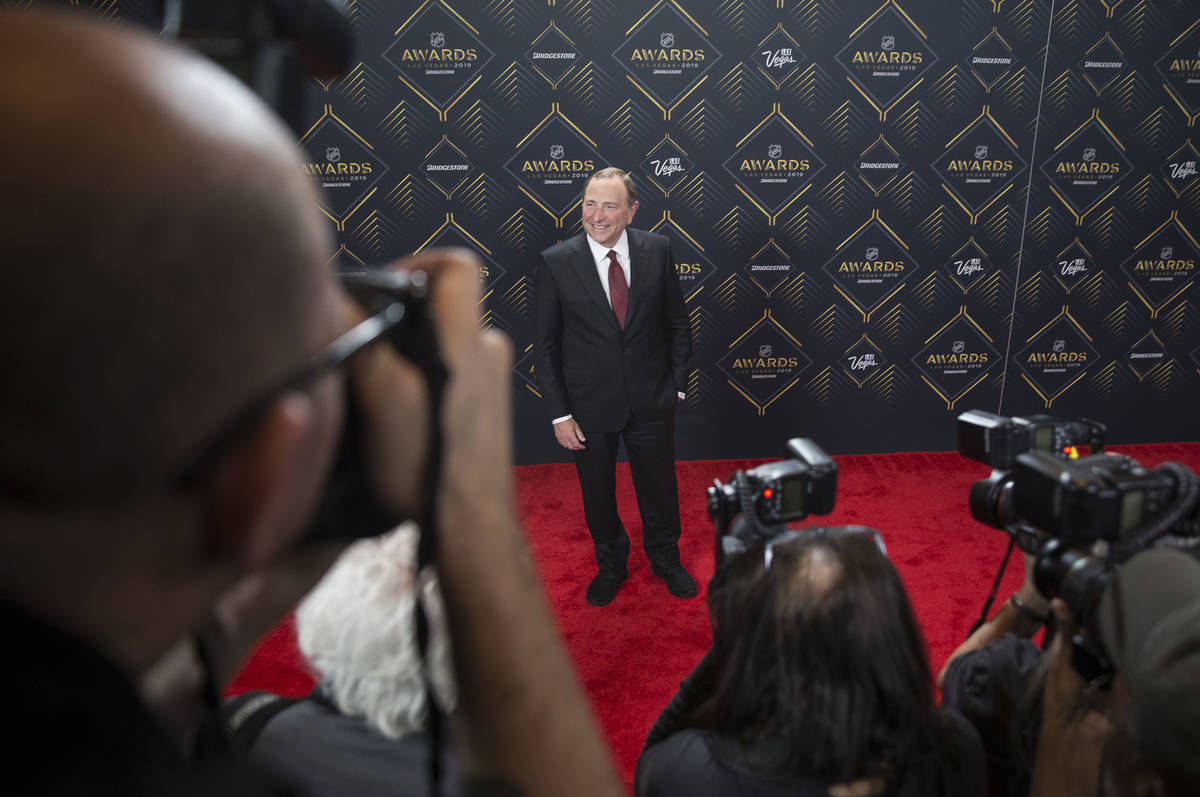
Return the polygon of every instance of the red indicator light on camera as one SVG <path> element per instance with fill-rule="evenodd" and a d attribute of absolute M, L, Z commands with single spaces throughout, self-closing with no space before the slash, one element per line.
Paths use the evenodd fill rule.
<path fill-rule="evenodd" d="M 762 496 L 767 499 L 771 498 L 773 494 L 773 490 L 770 488 L 764 488 L 762 492 Z"/>

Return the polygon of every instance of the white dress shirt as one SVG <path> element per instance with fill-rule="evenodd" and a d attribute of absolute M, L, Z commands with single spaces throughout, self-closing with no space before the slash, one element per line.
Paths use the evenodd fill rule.
<path fill-rule="evenodd" d="M 594 259 L 603 289 L 611 308 L 611 295 L 609 283 L 609 270 L 610 262 L 608 256 L 610 249 L 616 252 L 618 261 L 625 275 L 627 286 L 631 286 L 631 276 L 628 237 L 626 231 L 622 230 L 620 237 L 613 247 L 606 247 L 593 240 L 590 236 L 585 236 Z"/>

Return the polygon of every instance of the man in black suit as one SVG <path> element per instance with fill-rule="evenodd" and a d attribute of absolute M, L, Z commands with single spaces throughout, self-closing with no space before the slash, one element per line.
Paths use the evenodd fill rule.
<path fill-rule="evenodd" d="M 615 493 L 615 467 L 619 441 L 624 439 L 643 525 L 644 546 L 654 574 L 664 579 L 671 593 L 683 599 L 698 594 L 696 583 L 683 567 L 679 557 L 680 518 L 674 460 L 674 409 L 684 395 L 687 362 L 691 347 L 689 324 L 667 237 L 627 227 L 638 208 L 635 185 L 626 171 L 610 167 L 594 173 L 585 185 L 582 206 L 583 233 L 543 251 L 536 286 L 537 328 L 537 377 L 552 415 L 557 441 L 573 453 L 580 480 L 587 524 L 593 539 L 599 572 L 587 588 L 588 603 L 608 605 L 626 577 L 629 541 L 618 514 Z"/>

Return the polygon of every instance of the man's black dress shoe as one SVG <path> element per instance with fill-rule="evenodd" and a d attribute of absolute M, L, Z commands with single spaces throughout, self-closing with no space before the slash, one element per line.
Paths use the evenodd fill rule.
<path fill-rule="evenodd" d="M 661 569 L 652 564 L 651 569 L 652 573 L 665 581 L 671 594 L 678 598 L 690 598 L 698 595 L 698 588 L 696 583 L 687 571 L 680 564 L 670 568 Z"/>
<path fill-rule="evenodd" d="M 597 606 L 603 606 L 612 602 L 616 595 L 620 586 L 627 576 L 627 572 L 615 572 L 601 570 L 591 582 L 586 590 L 586 599 L 589 604 Z"/>

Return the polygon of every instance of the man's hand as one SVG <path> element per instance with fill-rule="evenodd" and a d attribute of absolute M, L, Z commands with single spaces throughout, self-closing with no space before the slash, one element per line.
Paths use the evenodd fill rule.
<path fill-rule="evenodd" d="M 1050 610 L 1050 601 L 1037 589 L 1034 576 L 1034 570 L 1037 558 L 1030 554 L 1024 553 L 1025 579 L 1023 583 L 1016 592 L 1016 596 L 1023 604 L 1039 614 L 1048 615 Z"/>
<path fill-rule="evenodd" d="M 572 451 L 585 449 L 586 436 L 573 417 L 553 425 L 555 436 L 560 445 Z"/>
<path fill-rule="evenodd" d="M 412 517 L 418 513 L 427 489 L 424 479 L 430 441 L 429 431 L 432 415 L 425 377 L 417 367 L 399 355 L 391 345 L 376 345 L 356 358 L 350 372 L 364 415 L 368 431 L 366 451 L 368 469 L 378 496 L 395 507 L 401 515 Z M 484 356 L 479 350 L 484 345 L 478 318 L 479 285 L 477 256 L 465 249 L 434 249 L 391 263 L 392 270 L 423 270 L 429 275 L 431 304 L 441 358 L 451 373 L 479 366 L 478 358 L 504 355 L 494 351 Z M 361 320 L 362 312 L 347 298 L 346 305 L 352 321 Z M 450 426 L 450 396 L 445 396 L 443 410 L 446 426 Z"/>
<path fill-rule="evenodd" d="M 1098 711 L 1084 709 L 1080 703 L 1086 684 L 1072 666 L 1070 638 L 1074 628 L 1069 609 L 1061 599 L 1055 599 L 1050 606 L 1058 622 L 1058 631 L 1047 653 L 1047 669 L 1043 697 L 1042 721 L 1032 780 L 1031 797 L 1088 797 L 1097 793 L 1097 780 L 1106 738 L 1113 730 L 1111 721 Z"/>

